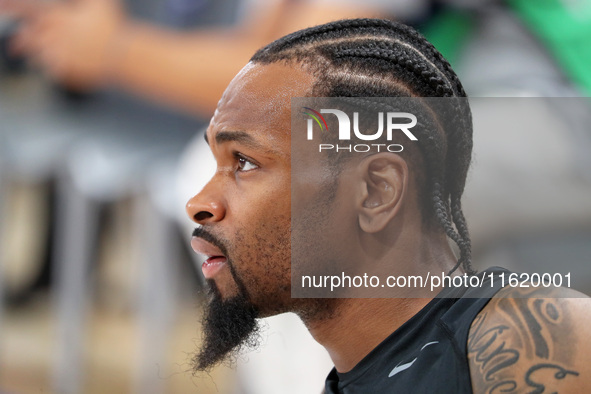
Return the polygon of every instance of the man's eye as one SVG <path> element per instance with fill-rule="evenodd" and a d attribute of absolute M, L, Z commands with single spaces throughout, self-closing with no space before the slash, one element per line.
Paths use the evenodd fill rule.
<path fill-rule="evenodd" d="M 238 162 L 238 166 L 240 171 L 245 172 L 258 168 L 258 166 L 249 160 L 241 156 L 237 157 Z"/>

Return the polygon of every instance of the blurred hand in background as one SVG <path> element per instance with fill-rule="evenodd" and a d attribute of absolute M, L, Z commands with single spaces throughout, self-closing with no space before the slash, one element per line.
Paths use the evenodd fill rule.
<path fill-rule="evenodd" d="M 193 113 L 210 116 L 228 83 L 259 47 L 281 36 L 298 29 L 336 19 L 365 16 L 380 16 L 374 9 L 351 4 L 341 5 L 334 2 L 311 1 L 297 2 L 286 0 L 262 2 L 248 11 L 238 26 L 207 28 L 186 33 L 135 21 L 126 16 L 120 0 L 86 0 L 46 2 L 38 0 L 0 0 L 0 14 L 7 14 L 20 20 L 21 26 L 13 43 L 13 50 L 28 58 L 50 77 L 74 90 L 87 91 L 111 84 Z"/>
<path fill-rule="evenodd" d="M 10 0 L 2 0 L 0 4 L 0 9 L 22 20 L 22 26 L 12 44 L 12 49 L 16 54 L 28 57 L 53 79 L 60 81 L 66 85 L 81 90 L 90 90 L 107 82 L 109 77 L 109 62 L 117 57 L 116 50 L 125 25 L 124 13 L 120 3 L 116 0 L 85 0 L 66 2 L 53 2 Z"/>

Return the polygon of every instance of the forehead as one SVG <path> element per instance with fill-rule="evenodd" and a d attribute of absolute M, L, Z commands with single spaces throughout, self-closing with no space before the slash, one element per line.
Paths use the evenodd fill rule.
<path fill-rule="evenodd" d="M 290 110 L 292 97 L 305 97 L 310 95 L 313 83 L 313 77 L 297 65 L 287 65 L 280 63 L 264 64 L 248 63 L 236 76 L 229 85 L 220 100 L 207 132 L 207 137 L 210 142 L 215 139 L 215 134 L 221 131 L 244 131 L 269 140 L 282 140 L 289 139 L 291 120 Z"/>

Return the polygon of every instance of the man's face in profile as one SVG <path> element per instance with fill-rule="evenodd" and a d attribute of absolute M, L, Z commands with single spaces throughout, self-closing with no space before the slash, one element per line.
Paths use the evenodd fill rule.
<path fill-rule="evenodd" d="M 260 65 L 250 63 L 234 78 L 221 99 L 205 136 L 217 163 L 216 173 L 202 191 L 187 203 L 187 213 L 201 226 L 195 230 L 192 247 L 207 258 L 203 266 L 203 273 L 210 287 L 210 299 L 204 320 L 204 344 L 196 360 L 195 369 L 207 369 L 244 344 L 253 344 L 253 336 L 257 327 L 255 318 L 273 315 L 291 310 L 290 231 L 291 210 L 290 179 L 291 158 L 290 147 L 291 116 L 290 112 L 291 98 L 309 96 L 313 78 L 301 69 L 279 64 Z"/>

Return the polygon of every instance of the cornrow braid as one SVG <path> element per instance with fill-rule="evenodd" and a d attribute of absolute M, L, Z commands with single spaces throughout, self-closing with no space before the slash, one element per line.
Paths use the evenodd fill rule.
<path fill-rule="evenodd" d="M 469 274 L 475 273 L 471 265 L 471 244 L 467 226 L 462 212 L 461 199 L 471 158 L 472 146 L 472 120 L 464 89 L 459 79 L 445 58 L 421 35 L 409 26 L 392 21 L 376 19 L 354 19 L 338 21 L 302 30 L 283 37 L 256 52 L 250 61 L 264 64 L 280 62 L 301 64 L 313 74 L 316 80 L 312 94 L 318 97 L 376 97 L 446 97 L 446 116 L 435 116 L 436 124 L 431 127 L 422 127 L 420 151 L 423 158 L 424 174 L 425 208 L 443 229 L 448 237 L 457 244 L 460 254 L 456 265 L 447 274 L 453 273 L 460 265 Z M 436 100 L 424 100 L 423 104 L 434 114 L 442 111 Z M 383 103 L 362 101 L 356 102 L 366 107 L 381 107 Z"/>

